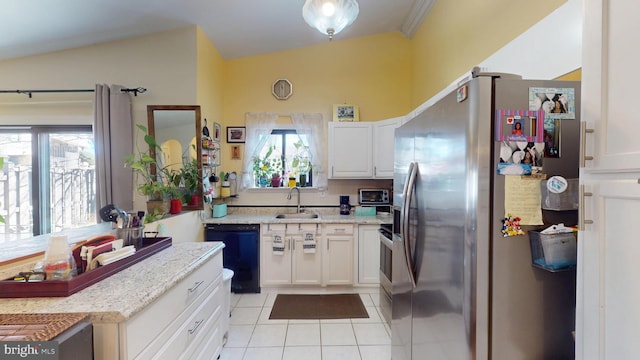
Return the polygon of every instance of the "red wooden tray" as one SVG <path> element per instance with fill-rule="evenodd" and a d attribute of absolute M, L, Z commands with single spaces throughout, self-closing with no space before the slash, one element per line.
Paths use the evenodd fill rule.
<path fill-rule="evenodd" d="M 54 280 L 26 282 L 9 279 L 0 282 L 0 298 L 52 297 L 64 297 L 69 296 L 110 276 L 172 245 L 172 237 L 159 237 L 157 238 L 143 238 L 141 247 L 137 249 L 135 254 L 107 265 L 101 266 L 91 271 L 80 274 L 68 280 Z"/>

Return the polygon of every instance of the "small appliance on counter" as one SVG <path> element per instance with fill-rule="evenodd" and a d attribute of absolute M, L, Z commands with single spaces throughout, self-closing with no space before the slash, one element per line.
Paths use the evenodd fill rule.
<path fill-rule="evenodd" d="M 358 193 L 359 197 L 358 201 L 360 205 L 365 206 L 390 205 L 390 200 L 389 189 L 374 189 L 370 188 L 366 189 L 362 188 L 364 189 L 359 189 Z"/>
<path fill-rule="evenodd" d="M 350 196 L 346 195 L 341 195 L 340 198 L 340 215 L 350 215 L 351 206 L 350 203 Z"/>

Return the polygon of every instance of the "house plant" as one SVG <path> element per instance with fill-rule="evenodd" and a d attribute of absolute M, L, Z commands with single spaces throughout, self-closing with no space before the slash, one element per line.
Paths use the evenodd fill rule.
<path fill-rule="evenodd" d="M 291 166 L 292 172 L 294 176 L 297 175 L 298 179 L 299 186 L 303 187 L 306 186 L 306 179 L 308 174 L 311 169 L 311 162 L 312 158 L 309 151 L 308 147 L 303 144 L 299 139 L 294 145 L 296 149 L 296 154 L 293 156 Z"/>
<path fill-rule="evenodd" d="M 271 187 L 277 188 L 278 186 L 279 188 L 282 180 L 280 173 L 275 172 L 277 173 L 273 173 L 271 179 Z"/>
<path fill-rule="evenodd" d="M 267 150 L 263 158 L 258 156 L 254 157 L 253 166 L 253 170 L 256 181 L 258 185 L 262 187 L 266 187 L 268 179 L 273 177 L 274 174 L 282 174 L 282 160 L 279 154 L 274 153 L 276 149 L 274 145 L 270 145 Z"/>
<path fill-rule="evenodd" d="M 198 167 L 196 158 L 191 160 L 192 161 L 184 162 L 181 171 L 181 175 L 184 187 L 186 191 L 185 200 L 188 205 L 198 205 L 199 203 L 198 189 L 200 177 L 200 173 Z"/>
<path fill-rule="evenodd" d="M 142 195 L 147 196 L 147 212 L 157 214 L 166 214 L 169 210 L 169 200 L 171 196 L 175 194 L 176 187 L 172 180 L 174 176 L 167 167 L 163 167 L 158 160 L 157 154 L 162 152 L 161 148 L 157 143 L 154 137 L 149 134 L 147 128 L 141 124 L 136 124 L 137 128 L 144 133 L 144 140 L 148 147 L 146 151 L 141 150 L 136 144 L 136 152 L 129 155 L 125 158 L 125 166 L 129 166 L 133 170 L 138 184 L 137 191 Z"/>

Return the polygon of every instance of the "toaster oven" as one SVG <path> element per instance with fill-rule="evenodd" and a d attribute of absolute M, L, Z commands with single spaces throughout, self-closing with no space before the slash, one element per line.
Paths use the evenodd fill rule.
<path fill-rule="evenodd" d="M 359 204 L 364 206 L 385 205 L 390 205 L 390 197 L 388 189 L 359 189 Z"/>

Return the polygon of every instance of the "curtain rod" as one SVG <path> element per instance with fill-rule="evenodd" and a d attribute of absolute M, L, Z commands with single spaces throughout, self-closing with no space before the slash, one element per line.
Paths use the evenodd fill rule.
<path fill-rule="evenodd" d="M 0 93 L 9 93 L 26 94 L 31 99 L 33 93 L 75 93 L 92 92 L 96 91 L 93 89 L 54 89 L 50 90 L 0 90 Z M 135 97 L 139 93 L 144 93 L 148 90 L 146 88 L 139 87 L 135 88 L 125 88 L 121 89 L 121 92 L 133 92 Z"/>

